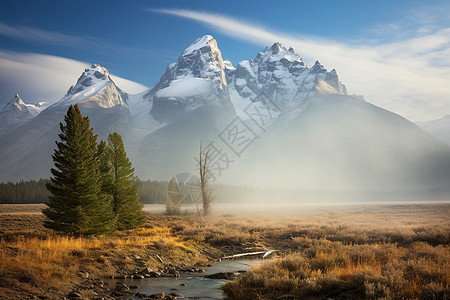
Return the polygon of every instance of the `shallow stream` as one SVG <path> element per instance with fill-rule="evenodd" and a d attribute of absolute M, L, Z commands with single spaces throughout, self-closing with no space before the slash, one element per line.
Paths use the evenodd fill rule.
<path fill-rule="evenodd" d="M 140 287 L 132 292 L 136 293 L 138 292 L 146 294 L 152 294 L 162 292 L 168 294 L 175 292 L 184 295 L 185 299 L 215 300 L 220 299 L 226 299 L 220 287 L 228 281 L 225 280 L 204 278 L 205 275 L 209 275 L 221 272 L 232 272 L 247 271 L 252 267 L 262 264 L 262 259 L 242 259 L 238 260 L 225 260 L 215 263 L 210 267 L 205 268 L 205 273 L 181 273 L 181 277 L 144 278 L 146 279 L 126 279 L 121 281 L 130 286 L 135 285 Z M 136 297 L 130 297 L 130 299 L 140 299 Z"/>

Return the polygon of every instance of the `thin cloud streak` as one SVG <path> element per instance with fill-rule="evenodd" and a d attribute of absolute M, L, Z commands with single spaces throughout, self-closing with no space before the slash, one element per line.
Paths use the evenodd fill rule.
<path fill-rule="evenodd" d="M 17 26 L 13 27 L 3 23 L 0 23 L 0 35 L 22 40 L 33 43 L 47 44 L 66 47 L 73 48 L 90 48 L 107 47 L 103 43 L 96 39 L 91 37 L 83 37 L 59 33 L 40 29 L 31 27 Z"/>
<path fill-rule="evenodd" d="M 128 45 L 112 45 L 94 37 L 86 36 L 77 36 L 39 29 L 39 28 L 20 26 L 11 26 L 0 22 L 0 35 L 19 40 L 32 44 L 37 44 L 54 46 L 68 48 L 86 50 L 90 52 L 100 53 L 102 56 L 106 53 L 112 53 L 115 55 L 126 56 L 130 58 L 133 58 L 141 56 L 152 56 L 152 53 L 147 49 L 132 48 Z"/>
<path fill-rule="evenodd" d="M 438 118 L 450 114 L 450 85 L 448 84 L 450 76 L 450 28 L 444 28 L 424 31 L 422 35 L 388 43 L 366 44 L 357 41 L 353 42 L 341 42 L 313 37 L 305 37 L 279 32 L 226 16 L 189 10 L 159 9 L 150 9 L 149 11 L 182 17 L 208 25 L 226 35 L 231 37 L 263 46 L 267 46 L 277 41 L 282 43 L 286 46 L 295 48 L 310 66 L 317 58 L 329 69 L 335 68 L 338 72 L 342 82 L 346 84 L 351 93 L 364 95 L 369 102 L 399 114 L 413 121 L 421 121 Z"/>

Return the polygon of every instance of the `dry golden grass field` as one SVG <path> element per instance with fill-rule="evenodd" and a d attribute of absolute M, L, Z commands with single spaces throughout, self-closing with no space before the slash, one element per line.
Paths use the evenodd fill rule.
<path fill-rule="evenodd" d="M 203 266 L 226 255 L 256 251 L 276 250 L 267 261 L 244 276 L 228 282 L 224 287 L 225 294 L 232 299 L 448 299 L 450 279 L 450 203 L 415 203 L 393 204 L 378 204 L 336 205 L 312 207 L 278 210 L 271 213 L 264 212 L 240 214 L 221 214 L 216 207 L 215 214 L 208 217 L 188 216 L 168 216 L 148 213 L 146 224 L 135 230 L 119 232 L 109 237 L 68 237 L 51 232 L 42 227 L 43 215 L 39 212 L 45 205 L 0 205 L 0 295 L 0 299 L 24 299 L 38 297 L 45 299 L 61 299 L 74 289 L 89 299 L 109 299 L 118 298 L 101 282 L 107 277 L 134 274 L 146 266 L 160 272 L 170 265 L 180 269 L 196 266 Z M 240 211 L 236 205 L 226 211 L 224 206 L 220 210 L 225 212 Z"/>

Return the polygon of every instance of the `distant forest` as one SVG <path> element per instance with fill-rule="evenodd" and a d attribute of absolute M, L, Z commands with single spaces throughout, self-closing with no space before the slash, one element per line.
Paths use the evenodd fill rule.
<path fill-rule="evenodd" d="M 15 183 L 10 182 L 6 183 L 0 183 L 0 204 L 20 204 L 43 203 L 48 202 L 50 193 L 47 190 L 45 184 L 50 181 L 47 179 L 39 179 L 41 180 L 22 181 Z M 167 188 L 168 182 L 162 181 L 142 181 L 138 180 L 139 185 L 138 193 L 142 202 L 145 204 L 165 204 L 166 202 Z"/>
<path fill-rule="evenodd" d="M 442 186 L 438 188 L 426 190 L 406 191 L 371 191 L 367 192 L 361 191 L 314 191 L 287 189 L 267 189 L 244 186 L 238 186 L 222 184 L 215 184 L 213 194 L 214 202 L 223 203 L 240 203 L 244 201 L 251 203 L 276 203 L 281 201 L 286 202 L 347 202 L 356 201 L 361 202 L 394 201 L 448 201 L 450 198 L 450 184 Z M 17 204 L 44 203 L 48 201 L 49 194 L 45 186 L 49 179 L 39 179 L 41 180 L 22 181 L 15 183 L 10 182 L 6 183 L 0 183 L 0 204 Z M 151 181 L 153 180 L 142 181 L 138 179 L 139 187 L 138 192 L 141 201 L 145 204 L 166 204 L 167 196 L 168 181 Z M 185 189 L 181 185 L 180 190 Z"/>

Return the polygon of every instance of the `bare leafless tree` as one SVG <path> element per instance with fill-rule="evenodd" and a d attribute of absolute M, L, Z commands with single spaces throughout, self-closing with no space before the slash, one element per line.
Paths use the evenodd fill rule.
<path fill-rule="evenodd" d="M 213 190 L 210 181 L 213 175 L 209 167 L 209 154 L 211 149 L 211 145 L 203 151 L 202 147 L 202 143 L 200 141 L 199 164 L 199 169 L 200 181 L 201 193 L 203 204 L 203 215 L 207 215 L 209 214 L 211 202 L 213 201 Z"/>

